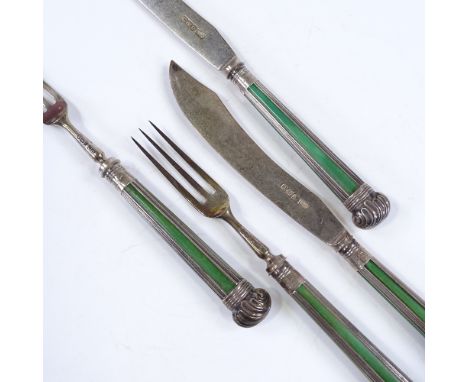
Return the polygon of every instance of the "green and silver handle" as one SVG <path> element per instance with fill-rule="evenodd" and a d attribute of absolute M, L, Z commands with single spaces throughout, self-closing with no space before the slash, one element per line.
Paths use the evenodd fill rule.
<path fill-rule="evenodd" d="M 277 281 L 282 287 L 304 310 L 371 381 L 399 382 L 411 380 L 367 338 L 315 288 L 281 255 L 273 255 L 267 246 L 262 242 L 237 220 L 229 209 L 226 214 L 219 216 L 231 225 L 255 253 L 261 259 L 267 264 L 266 272 Z"/>
<path fill-rule="evenodd" d="M 219 297 L 230 311 L 235 322 L 242 327 L 253 327 L 264 319 L 270 309 L 271 301 L 269 294 L 264 289 L 256 289 L 225 262 L 151 193 L 135 179 L 122 188 L 120 180 L 115 181 L 116 177 L 115 171 L 122 174 L 127 171 L 117 163 L 113 168 L 103 173 L 103 176 L 110 180 L 121 190 L 123 196 L 137 210 Z"/>
<path fill-rule="evenodd" d="M 229 79 L 237 85 L 244 95 L 253 105 L 332 191 L 352 214 L 353 221 L 356 226 L 364 229 L 373 227 L 380 223 L 389 214 L 390 204 L 386 196 L 373 190 L 370 186 L 365 183 L 341 160 L 282 103 L 236 58 L 235 58 L 223 68 Z"/>
<path fill-rule="evenodd" d="M 360 245 L 350 233 L 344 230 L 329 244 L 351 264 L 366 281 L 370 284 L 400 312 L 411 324 L 423 334 L 425 334 L 425 302 L 401 280 L 376 259 L 370 255 L 368 251 Z"/>
<path fill-rule="evenodd" d="M 383 381 L 387 382 L 410 381 L 410 379 L 368 339 L 315 288 L 294 268 L 289 264 L 283 256 L 279 255 L 274 257 L 268 266 L 267 271 L 314 320 L 347 355 L 371 381 Z"/>
<path fill-rule="evenodd" d="M 71 124 L 67 116 L 67 105 L 61 96 L 44 81 L 44 90 L 49 96 L 43 100 L 44 108 L 43 123 L 49 125 L 57 125 L 67 130 L 70 134 L 92 159 L 100 165 L 100 174 L 116 187 L 124 197 L 153 227 L 171 246 L 215 293 L 232 313 L 234 321 L 242 327 L 252 327 L 262 321 L 268 313 L 271 305 L 270 295 L 264 289 L 256 289 L 215 253 L 207 245 L 124 168 L 117 159 L 106 157 L 103 151 Z"/>

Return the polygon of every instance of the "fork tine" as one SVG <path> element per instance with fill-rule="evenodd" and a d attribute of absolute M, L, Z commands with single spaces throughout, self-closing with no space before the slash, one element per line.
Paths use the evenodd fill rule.
<path fill-rule="evenodd" d="M 159 134 L 193 169 L 209 184 L 215 189 L 219 189 L 221 188 L 217 182 L 199 166 L 183 151 L 160 129 L 153 123 L 150 120 L 149 122 L 155 129 Z"/>
<path fill-rule="evenodd" d="M 44 108 L 48 108 L 53 105 L 44 97 L 43 98 L 43 106 Z"/>
<path fill-rule="evenodd" d="M 56 99 L 57 98 L 55 98 L 53 93 L 52 93 L 50 85 L 48 85 L 43 79 L 43 107 L 49 108 L 52 104 L 44 95 L 44 91 L 48 93 L 54 100 L 55 103 Z"/>
<path fill-rule="evenodd" d="M 192 177 L 173 159 L 147 134 L 143 130 L 139 129 L 140 131 L 145 137 L 159 152 L 191 185 L 202 195 L 206 197 L 210 193 L 203 187 Z"/>
<path fill-rule="evenodd" d="M 55 102 L 56 102 L 63 99 L 60 94 L 45 81 L 43 79 L 43 90 L 44 90 L 51 95 Z"/>
<path fill-rule="evenodd" d="M 45 81 L 43 79 L 43 123 L 48 125 L 55 124 L 60 120 L 66 117 L 67 110 L 67 105 L 65 101 L 62 96 Z"/>
<path fill-rule="evenodd" d="M 155 158 L 135 139 L 132 136 L 131 138 L 136 145 L 161 173 L 195 208 L 199 209 L 200 203 L 193 195 L 174 178 Z"/>

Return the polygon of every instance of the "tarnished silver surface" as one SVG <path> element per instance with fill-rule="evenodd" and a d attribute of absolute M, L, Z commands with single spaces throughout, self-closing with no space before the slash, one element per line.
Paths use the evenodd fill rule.
<path fill-rule="evenodd" d="M 243 176 L 270 200 L 300 224 L 320 239 L 329 244 L 345 228 L 320 199 L 276 164 L 270 157 L 266 155 L 238 124 L 215 93 L 192 77 L 175 63 L 171 61 L 170 70 L 171 86 L 180 107 L 192 124 L 209 143 L 222 156 Z"/>
<path fill-rule="evenodd" d="M 223 301 L 226 306 L 232 313 L 233 320 L 239 325 L 243 327 L 253 327 L 264 319 L 268 313 L 271 306 L 271 299 L 268 293 L 262 289 L 254 289 L 251 284 L 245 280 L 207 245 L 175 215 L 149 191 L 137 181 L 132 184 L 153 204 L 186 236 L 196 245 L 199 250 L 215 264 L 226 275 L 237 285 L 228 295 L 214 281 L 184 250 L 164 229 L 161 225 L 157 222 L 124 190 L 123 194 L 132 206 L 138 210 L 141 214 L 165 240 Z"/>
<path fill-rule="evenodd" d="M 107 179 L 113 184 L 122 192 L 128 185 L 132 183 L 135 179 L 120 163 L 120 161 L 114 158 L 109 158 L 102 162 L 99 169 L 102 176 Z"/>
<path fill-rule="evenodd" d="M 359 185 L 363 184 L 362 180 L 314 134 L 271 92 L 255 77 L 237 57 L 232 49 L 218 31 L 201 16 L 181 0 L 139 0 L 145 7 L 171 30 L 216 68 L 222 72 L 239 87 L 243 94 L 299 155 L 343 203 L 350 196 L 321 166 L 291 134 L 271 113 L 268 109 L 259 102 L 255 96 L 248 91 L 250 85 L 254 84 L 284 113 L 314 142 L 345 172 Z M 359 228 L 369 228 L 374 226 L 386 217 L 379 205 L 373 204 L 368 206 L 364 213 L 358 212 L 353 216 L 353 221 Z M 369 210 L 375 206 L 377 213 Z M 380 203 L 380 197 L 374 201 Z M 387 203 L 387 213 L 389 208 Z M 374 214 L 379 214 L 376 218 Z"/>
<path fill-rule="evenodd" d="M 161 202 L 139 182 L 137 180 L 132 184 L 153 204 L 186 236 L 219 268 L 236 284 L 236 288 L 227 294 L 215 283 L 207 273 L 203 271 L 174 239 L 125 191 L 123 194 L 132 206 L 137 209 L 140 213 L 166 241 L 182 258 L 205 282 L 223 301 L 227 308 L 232 312 L 234 321 L 239 325 L 243 327 L 250 327 L 254 326 L 263 320 L 268 313 L 271 305 L 271 299 L 268 293 L 262 289 L 254 289 L 252 285 L 247 281 L 241 278 L 241 276 L 220 257 L 174 214 Z"/>
<path fill-rule="evenodd" d="M 219 71 L 231 60 L 235 57 L 235 53 L 216 29 L 185 3 L 179 0 L 139 0 L 144 6 L 173 32 L 184 41 Z"/>
<path fill-rule="evenodd" d="M 278 255 L 276 256 L 272 256 L 268 259 L 267 264 L 267 272 L 290 294 L 294 293 L 306 280 L 303 277 L 286 259 L 283 255 Z"/>
<path fill-rule="evenodd" d="M 43 124 L 55 125 L 65 128 L 94 161 L 100 164 L 100 172 L 102 176 L 110 181 L 121 193 L 124 197 L 151 225 L 223 301 L 232 312 L 234 321 L 239 325 L 245 327 L 251 327 L 262 321 L 269 311 L 271 303 L 270 295 L 264 289 L 255 289 L 238 275 L 236 271 L 225 262 L 163 204 L 124 168 L 116 158 L 107 159 L 103 151 L 82 134 L 68 121 L 67 112 L 67 105 L 64 99 L 44 81 L 43 86 L 44 91 L 43 102 Z M 141 194 L 156 208 L 208 258 L 216 265 L 221 272 L 237 286 L 228 294 L 188 255 L 182 246 L 173 239 L 160 223 L 153 218 L 130 194 L 128 190 L 129 184 Z"/>
<path fill-rule="evenodd" d="M 47 82 L 43 81 L 43 124 L 56 125 L 61 127 L 68 131 L 68 132 L 93 160 L 98 163 L 102 163 L 105 159 L 104 152 L 98 147 L 88 138 L 72 125 L 68 118 L 68 109 L 65 101 Z"/>
<path fill-rule="evenodd" d="M 335 194 L 352 214 L 353 222 L 357 227 L 365 229 L 374 227 L 387 217 L 390 210 L 390 203 L 387 197 L 380 193 L 375 192 L 371 187 L 366 184 L 342 161 L 314 134 L 284 105 L 240 62 L 228 77 L 238 86 L 244 95 L 253 105 L 267 120 L 313 170 L 319 177 Z M 307 152 L 290 134 L 281 123 L 279 123 L 248 89 L 254 83 L 279 107 L 283 110 L 287 116 L 339 166 L 360 186 L 353 194 L 348 195 L 340 186 Z"/>
<path fill-rule="evenodd" d="M 365 277 L 366 273 L 362 272 L 366 263 L 370 258 L 368 252 L 359 245 L 323 202 L 314 194 L 284 171 L 261 150 L 245 132 L 234 119 L 216 94 L 192 77 L 172 61 L 170 68 L 171 85 L 178 104 L 191 123 L 218 153 L 226 159 L 238 172 L 281 209 L 297 222 L 321 240 L 330 245 L 345 258 Z M 399 298 L 390 292 L 383 282 L 376 279 L 370 284 L 378 290 L 386 289 L 386 293 L 394 300 Z M 401 289 L 411 291 L 405 284 L 400 283 Z M 407 315 L 407 319 L 412 321 L 411 315 Z M 408 309 L 399 311 L 404 313 Z"/>
<path fill-rule="evenodd" d="M 257 99 L 253 94 L 248 91 L 244 84 L 250 85 L 254 83 L 264 93 L 301 129 L 303 133 L 313 141 L 340 167 L 358 184 L 362 184 L 364 182 L 343 162 L 314 134 L 284 105 L 258 80 L 255 78 L 251 72 L 245 68 L 237 74 L 231 78 L 241 89 L 244 95 L 249 101 L 275 129 L 298 154 L 318 176 L 332 191 L 342 202 L 347 199 L 349 195 L 340 186 L 315 160 L 298 141 L 294 139 L 288 131 L 284 127 Z"/>
<path fill-rule="evenodd" d="M 331 149 L 313 133 L 272 93 L 248 70 L 244 64 L 239 63 L 228 73 L 228 78 L 234 82 L 249 101 L 277 131 L 349 210 L 352 214 L 353 222 L 357 227 L 365 229 L 374 227 L 387 217 L 390 209 L 390 204 L 387 197 L 380 193 L 376 193 L 355 174 L 341 159 L 337 157 Z M 360 187 L 351 196 L 320 165 L 292 135 L 248 89 L 253 83 L 277 105 L 301 130 L 307 136 L 318 146 Z"/>
<path fill-rule="evenodd" d="M 237 63 L 227 77 L 232 80 L 250 102 L 298 154 L 341 201 L 352 214 L 353 222 L 357 227 L 365 229 L 374 227 L 387 217 L 390 210 L 390 204 L 386 196 L 376 192 L 366 184 L 339 158 L 333 152 L 330 148 L 313 133 L 283 104 L 241 63 Z M 342 170 L 348 174 L 359 187 L 353 194 L 349 195 L 320 165 L 290 133 L 248 89 L 253 83 L 277 105 L 301 130 L 307 136 L 321 148 Z"/>
<path fill-rule="evenodd" d="M 345 230 L 343 230 L 335 239 L 331 244 L 332 247 L 348 261 L 358 270 L 364 268 L 365 264 L 369 261 L 371 257 L 369 253 L 363 248 L 359 244 L 350 233 Z"/>
<path fill-rule="evenodd" d="M 375 226 L 385 219 L 390 210 L 390 203 L 388 199 L 385 195 L 374 191 L 371 187 L 364 183 L 347 199 L 344 202 L 345 207 L 353 214 L 353 221 L 355 225 L 361 228 L 370 228 Z"/>
<path fill-rule="evenodd" d="M 269 294 L 263 289 L 254 289 L 252 285 L 245 280 L 243 280 L 237 284 L 236 288 L 229 293 L 223 300 L 224 304 L 232 311 L 234 321 L 239 325 L 243 327 L 253 327 L 263 320 L 269 312 L 271 305 L 271 299 Z"/>
<path fill-rule="evenodd" d="M 175 178 L 157 158 L 133 138 L 134 142 L 151 162 L 184 197 L 195 208 L 204 215 L 211 218 L 218 218 L 227 221 L 247 243 L 257 256 L 266 262 L 267 266 L 266 270 L 305 310 L 365 374 L 371 381 L 383 381 L 382 376 L 391 377 L 385 380 L 400 381 L 409 381 L 402 372 L 381 352 L 328 301 L 281 255 L 271 255 L 269 248 L 243 226 L 234 216 L 230 208 L 229 196 L 223 188 L 158 127 L 151 123 L 159 134 L 185 162 L 207 184 L 202 184 L 187 172 L 182 165 L 164 150 L 160 144 L 143 131 L 142 133 L 156 150 L 197 192 L 203 198 L 198 198 Z M 241 325 L 250 325 L 257 321 L 252 319 L 257 311 L 263 312 L 264 303 L 262 303 L 263 291 L 254 290 L 248 282 L 241 282 L 224 300 L 226 305 L 232 310 L 236 321 Z M 377 366 L 370 360 L 370 354 L 381 363 Z M 246 297 L 252 295 L 250 299 Z"/>

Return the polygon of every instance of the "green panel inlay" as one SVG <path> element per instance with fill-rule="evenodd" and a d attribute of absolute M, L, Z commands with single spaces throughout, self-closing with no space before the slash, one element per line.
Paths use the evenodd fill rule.
<path fill-rule="evenodd" d="M 254 95 L 273 116 L 292 136 L 311 156 L 346 193 L 350 195 L 356 191 L 358 187 L 358 185 L 350 176 L 327 155 L 323 149 L 319 146 L 290 118 L 255 84 L 252 84 L 248 89 L 249 92 Z"/>
<path fill-rule="evenodd" d="M 366 263 L 365 267 L 370 272 L 379 280 L 397 297 L 418 317 L 423 321 L 425 321 L 425 308 L 399 285 L 398 283 L 394 281 L 390 275 L 389 275 L 374 262 L 371 260 Z"/>
<path fill-rule="evenodd" d="M 357 338 L 337 316 L 325 306 L 320 301 L 308 287 L 304 283 L 296 291 L 301 297 L 305 299 L 322 318 L 331 326 L 338 336 L 342 338 L 381 378 L 387 382 L 394 381 L 398 381 L 394 374 L 371 352 L 361 340 Z"/>
<path fill-rule="evenodd" d="M 136 188 L 131 183 L 124 190 L 154 219 L 159 223 L 170 236 L 184 251 L 204 272 L 208 274 L 211 279 L 227 294 L 235 288 L 236 284 L 210 259 L 181 231 L 150 201 Z"/>

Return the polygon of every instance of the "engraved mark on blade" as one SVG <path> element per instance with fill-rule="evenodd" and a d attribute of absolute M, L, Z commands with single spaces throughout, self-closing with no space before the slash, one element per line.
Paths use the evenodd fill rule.
<path fill-rule="evenodd" d="M 188 28 L 191 31 L 198 37 L 201 39 L 205 39 L 207 35 L 207 33 L 201 30 L 199 26 L 194 23 L 188 16 L 184 15 L 181 18 L 183 22 Z"/>
<path fill-rule="evenodd" d="M 309 203 L 300 197 L 294 190 L 287 185 L 288 184 L 283 183 L 280 187 L 281 191 L 287 195 L 291 200 L 295 202 L 300 206 L 305 209 L 309 208 Z"/>

